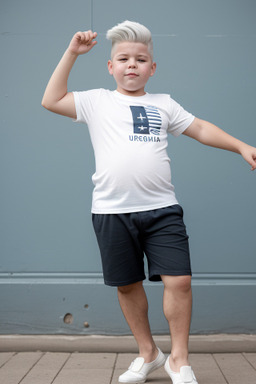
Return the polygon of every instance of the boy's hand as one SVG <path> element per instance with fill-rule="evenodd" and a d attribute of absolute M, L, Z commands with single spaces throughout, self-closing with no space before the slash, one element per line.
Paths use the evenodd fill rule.
<path fill-rule="evenodd" d="M 243 144 L 245 145 L 241 148 L 240 152 L 244 159 L 251 165 L 251 169 L 252 171 L 256 169 L 256 148 L 253 147 L 246 144 Z"/>
<path fill-rule="evenodd" d="M 68 49 L 71 53 L 75 55 L 79 55 L 84 54 L 90 51 L 97 43 L 97 41 L 93 40 L 97 37 L 97 33 L 90 30 L 89 31 L 81 32 L 77 32 L 73 37 L 69 45 Z"/>

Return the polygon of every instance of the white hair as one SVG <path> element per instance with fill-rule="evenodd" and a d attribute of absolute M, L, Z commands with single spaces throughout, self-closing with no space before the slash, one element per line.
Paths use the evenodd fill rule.
<path fill-rule="evenodd" d="M 124 41 L 139 42 L 147 45 L 149 53 L 153 60 L 153 44 L 152 40 L 151 33 L 148 28 L 141 24 L 136 22 L 126 20 L 126 21 L 118 24 L 109 30 L 107 32 L 106 36 L 108 40 L 112 40 L 112 44 L 111 57 L 113 56 L 114 49 L 117 44 Z"/>

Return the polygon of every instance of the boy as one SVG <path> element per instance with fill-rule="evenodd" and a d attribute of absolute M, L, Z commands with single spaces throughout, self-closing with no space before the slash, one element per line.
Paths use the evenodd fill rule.
<path fill-rule="evenodd" d="M 115 91 L 100 89 L 83 92 L 68 92 L 67 87 L 68 76 L 78 56 L 88 52 L 95 46 L 97 33 L 90 31 L 76 33 L 48 83 L 42 102 L 44 107 L 54 112 L 88 124 L 96 162 L 96 171 L 93 177 L 94 187 L 92 207 L 93 223 L 101 253 L 105 284 L 117 287 L 119 302 L 125 317 L 138 344 L 139 354 L 126 372 L 118 378 L 121 383 L 144 383 L 149 373 L 164 365 L 167 373 L 172 379 L 173 384 L 198 383 L 188 361 L 188 342 L 191 313 L 192 296 L 191 291 L 191 274 L 188 239 L 183 221 L 183 211 L 176 199 L 171 179 L 170 165 L 166 150 L 167 144 L 167 132 L 176 136 L 183 134 L 195 139 L 204 144 L 239 153 L 251 166 L 252 171 L 256 168 L 256 149 L 234 138 L 212 124 L 197 118 L 187 112 L 168 95 L 159 94 L 153 95 L 145 92 L 145 87 L 149 78 L 155 74 L 156 64 L 153 60 L 153 51 L 151 33 L 146 27 L 134 22 L 126 21 L 108 31 L 107 38 L 112 40 L 111 58 L 108 62 L 109 73 L 114 76 L 117 86 Z M 145 278 L 143 260 L 143 253 L 147 255 L 149 270 L 149 279 L 153 281 L 162 280 L 164 285 L 163 307 L 166 318 L 169 324 L 172 341 L 171 355 L 166 360 L 162 352 L 156 347 L 151 334 L 148 319 L 148 304 L 142 282 Z"/>

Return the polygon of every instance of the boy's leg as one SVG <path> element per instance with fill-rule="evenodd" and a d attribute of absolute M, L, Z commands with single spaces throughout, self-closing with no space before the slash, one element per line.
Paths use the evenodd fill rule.
<path fill-rule="evenodd" d="M 192 299 L 191 280 L 191 276 L 169 276 L 165 275 L 161 276 L 164 286 L 163 307 L 165 316 L 169 324 L 170 331 L 171 335 L 172 347 L 171 355 L 169 360 L 172 371 L 179 372 L 181 367 L 189 365 L 188 360 L 188 346 L 190 323 L 191 319 Z"/>
<path fill-rule="evenodd" d="M 146 295 L 143 286 L 143 282 L 140 282 L 125 286 L 118 287 L 118 297 L 120 305 L 126 320 L 137 342 L 139 349 L 140 356 L 145 358 L 145 363 L 148 363 L 156 359 L 158 352 L 157 348 L 152 337 L 148 317 L 148 303 Z"/>

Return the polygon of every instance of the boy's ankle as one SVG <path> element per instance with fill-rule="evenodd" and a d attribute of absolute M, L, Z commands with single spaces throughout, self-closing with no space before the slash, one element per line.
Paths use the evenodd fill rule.
<path fill-rule="evenodd" d="M 149 363 L 153 361 L 157 358 L 159 352 L 156 346 L 151 346 L 146 348 L 140 349 L 140 353 L 139 356 L 144 358 L 145 359 L 145 363 Z"/>
<path fill-rule="evenodd" d="M 188 360 L 188 356 L 186 355 L 175 355 L 171 354 L 169 359 L 170 367 L 173 372 L 179 372 L 181 367 L 184 366 L 188 366 L 190 365 Z"/>

